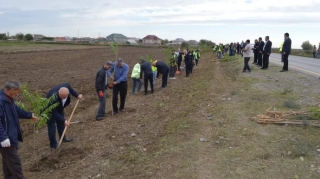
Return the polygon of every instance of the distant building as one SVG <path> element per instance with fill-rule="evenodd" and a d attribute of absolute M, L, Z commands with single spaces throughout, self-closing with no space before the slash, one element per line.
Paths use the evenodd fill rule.
<path fill-rule="evenodd" d="M 198 45 L 198 42 L 195 40 L 189 40 L 187 43 L 190 45 L 194 46 Z"/>
<path fill-rule="evenodd" d="M 33 40 L 36 41 L 42 41 L 43 37 L 46 37 L 44 35 L 40 34 L 33 34 Z"/>
<path fill-rule="evenodd" d="M 125 36 L 121 34 L 119 34 L 113 33 L 106 37 L 106 41 L 110 43 L 116 42 L 120 44 L 125 44 L 128 38 Z"/>
<path fill-rule="evenodd" d="M 142 43 L 145 44 L 150 44 L 161 45 L 161 39 L 154 35 L 149 35 L 147 36 L 142 39 Z"/>
<path fill-rule="evenodd" d="M 172 44 L 175 45 L 180 45 L 184 42 L 187 42 L 185 40 L 181 38 L 177 38 L 177 39 L 172 41 Z"/>
<path fill-rule="evenodd" d="M 70 42 L 73 41 L 73 38 L 66 36 L 65 35 L 66 42 Z"/>
<path fill-rule="evenodd" d="M 138 45 L 138 42 L 137 41 L 132 39 L 128 39 L 126 43 L 130 45 Z"/>
<path fill-rule="evenodd" d="M 66 42 L 66 38 L 64 37 L 55 37 L 55 41 L 58 42 Z"/>

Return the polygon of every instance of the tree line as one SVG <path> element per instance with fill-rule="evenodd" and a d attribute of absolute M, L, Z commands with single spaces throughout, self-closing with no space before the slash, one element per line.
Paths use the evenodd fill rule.
<path fill-rule="evenodd" d="M 20 41 L 31 41 L 33 40 L 33 36 L 29 33 L 28 34 L 24 34 L 20 32 L 21 33 L 17 33 L 14 37 L 16 37 L 14 38 Z M 0 40 L 8 40 L 9 38 L 6 33 L 0 33 Z"/>

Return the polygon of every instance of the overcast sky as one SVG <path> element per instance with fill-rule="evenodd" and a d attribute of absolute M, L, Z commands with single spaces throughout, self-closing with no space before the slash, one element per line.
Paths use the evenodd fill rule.
<path fill-rule="evenodd" d="M 320 0 L 200 0 L 107 0 L 56 0 L 52 1 L 38 0 L 30 0 L 26 1 L 18 0 L 10 0 L 8 1 L 0 0 L 0 33 L 8 32 L 12 35 L 18 32 L 36 34 L 42 34 L 46 36 L 66 36 L 77 37 L 79 32 L 80 37 L 104 37 L 112 33 L 121 33 L 128 37 L 135 37 L 142 38 L 148 35 L 157 35 L 159 38 L 173 40 L 177 38 L 182 38 L 186 40 L 192 40 L 208 39 L 218 43 L 223 43 L 236 42 L 248 39 L 252 41 L 257 38 L 269 35 L 274 47 L 278 47 L 282 40 L 285 32 L 289 32 L 293 43 L 293 48 L 300 48 L 303 41 L 308 40 L 313 44 L 319 44 L 320 40 Z"/>

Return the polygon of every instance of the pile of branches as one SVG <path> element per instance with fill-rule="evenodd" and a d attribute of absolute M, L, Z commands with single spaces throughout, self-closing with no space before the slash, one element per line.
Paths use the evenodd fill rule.
<path fill-rule="evenodd" d="M 297 112 L 293 111 L 285 112 L 274 111 L 270 111 L 270 107 L 266 112 L 265 114 L 261 114 L 251 118 L 253 120 L 257 121 L 258 123 L 265 124 L 281 124 L 290 125 L 309 126 L 320 127 L 320 120 L 310 117 L 310 116 L 309 112 L 303 111 Z M 297 118 L 302 119 L 300 120 L 294 120 Z"/>

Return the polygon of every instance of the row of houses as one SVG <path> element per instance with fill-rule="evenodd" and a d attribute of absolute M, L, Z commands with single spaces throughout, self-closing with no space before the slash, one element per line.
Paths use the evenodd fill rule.
<path fill-rule="evenodd" d="M 178 38 L 169 42 L 165 44 L 163 44 L 163 40 L 155 35 L 148 35 L 141 39 L 140 38 L 132 37 L 126 37 L 125 35 L 116 33 L 113 33 L 105 37 L 94 38 L 86 37 L 77 38 L 79 37 L 70 37 L 66 36 L 62 37 L 45 37 L 44 35 L 40 34 L 33 34 L 33 40 L 36 41 L 46 41 L 65 42 L 86 43 L 113 43 L 115 42 L 121 44 L 125 44 L 136 45 L 140 44 L 151 45 L 180 45 L 184 42 L 188 43 L 190 45 L 198 45 L 198 42 L 195 40 L 191 40 L 187 41 L 181 38 Z"/>

